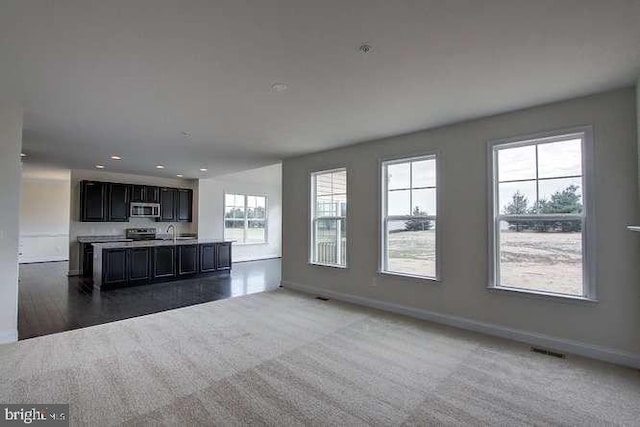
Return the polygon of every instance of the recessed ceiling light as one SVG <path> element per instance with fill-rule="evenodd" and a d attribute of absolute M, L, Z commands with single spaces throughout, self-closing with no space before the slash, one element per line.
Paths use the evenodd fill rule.
<path fill-rule="evenodd" d="M 156 165 L 156 168 L 159 169 L 163 169 L 166 167 L 163 165 Z"/>
<path fill-rule="evenodd" d="M 205 168 L 200 168 L 201 173 L 202 172 L 205 172 L 209 169 Z"/>
<path fill-rule="evenodd" d="M 182 178 L 184 176 L 181 174 L 177 174 L 176 177 Z"/>
<path fill-rule="evenodd" d="M 23 153 L 22 154 L 21 152 L 20 157 L 27 157 L 27 154 Z"/>
<path fill-rule="evenodd" d="M 113 160 L 121 160 L 121 157 L 116 155 L 112 155 L 110 158 Z"/>
<path fill-rule="evenodd" d="M 94 166 L 99 169 L 103 169 L 106 167 L 103 165 L 97 164 L 99 165 Z"/>
<path fill-rule="evenodd" d="M 182 136 L 186 137 L 190 137 L 193 135 L 190 132 L 186 131 L 182 131 L 181 134 Z"/>
<path fill-rule="evenodd" d="M 288 87 L 286 84 L 282 83 L 273 83 L 271 87 L 273 91 L 278 92 L 282 92 L 288 89 Z"/>

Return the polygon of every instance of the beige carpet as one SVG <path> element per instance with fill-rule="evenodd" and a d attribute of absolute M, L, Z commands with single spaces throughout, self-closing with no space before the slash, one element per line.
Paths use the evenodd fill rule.
<path fill-rule="evenodd" d="M 0 402 L 23 403 L 71 403 L 72 424 L 183 425 L 402 425 L 592 425 L 613 424 L 636 425 L 640 422 L 640 374 L 633 370 L 570 356 L 564 360 L 533 353 L 524 345 L 334 301 L 325 302 L 281 288 L 276 291 L 205 304 L 0 346 Z"/>

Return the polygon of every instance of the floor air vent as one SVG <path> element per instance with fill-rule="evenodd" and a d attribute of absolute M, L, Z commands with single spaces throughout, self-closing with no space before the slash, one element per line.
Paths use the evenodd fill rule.
<path fill-rule="evenodd" d="M 549 350 L 536 347 L 532 347 L 531 350 L 533 352 L 546 355 L 551 356 L 558 358 L 565 358 L 565 354 Z"/>
<path fill-rule="evenodd" d="M 330 299 L 328 298 L 317 296 L 316 299 L 323 301 L 327 301 Z"/>

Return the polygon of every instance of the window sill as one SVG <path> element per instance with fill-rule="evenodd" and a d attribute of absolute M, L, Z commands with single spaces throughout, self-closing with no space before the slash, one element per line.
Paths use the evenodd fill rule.
<path fill-rule="evenodd" d="M 378 271 L 378 274 L 384 276 L 397 277 L 405 279 L 416 280 L 428 282 L 437 283 L 437 284 L 441 283 L 441 279 L 439 278 L 426 276 L 414 275 L 404 273 L 400 273 L 387 271 Z"/>
<path fill-rule="evenodd" d="M 593 304 L 599 303 L 597 299 L 582 296 L 572 295 L 567 295 L 548 292 L 523 289 L 500 286 L 488 286 L 487 289 L 492 292 L 505 293 L 522 296 L 536 298 L 551 300 L 554 300 L 558 302 L 569 302 Z"/>
<path fill-rule="evenodd" d="M 326 267 L 338 269 L 348 269 L 348 267 L 346 264 L 345 266 L 341 265 L 333 264 L 329 264 L 313 262 L 309 262 L 308 265 L 322 267 Z"/>

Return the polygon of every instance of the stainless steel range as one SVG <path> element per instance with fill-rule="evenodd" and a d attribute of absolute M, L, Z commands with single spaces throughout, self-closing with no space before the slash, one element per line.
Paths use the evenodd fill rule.
<path fill-rule="evenodd" d="M 126 238 L 134 240 L 134 241 L 153 240 L 157 239 L 156 233 L 157 233 L 156 228 L 130 228 L 126 230 Z"/>

